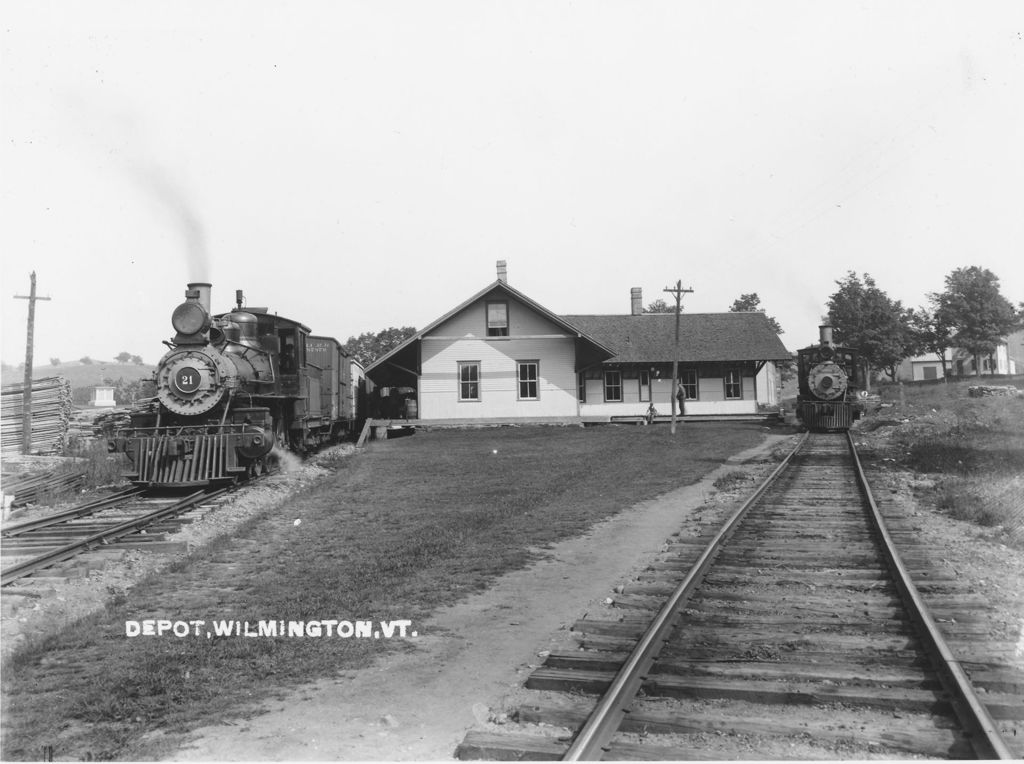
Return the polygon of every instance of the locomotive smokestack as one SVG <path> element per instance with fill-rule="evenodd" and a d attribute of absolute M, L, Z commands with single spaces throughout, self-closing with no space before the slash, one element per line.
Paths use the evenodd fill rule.
<path fill-rule="evenodd" d="M 211 305 L 211 296 L 212 284 L 203 282 L 188 283 L 186 288 L 190 291 L 194 290 L 199 292 L 199 301 L 208 314 L 212 314 Z"/>
<path fill-rule="evenodd" d="M 631 315 L 640 315 L 643 313 L 642 298 L 642 288 L 639 287 L 631 288 Z"/>
<path fill-rule="evenodd" d="M 833 345 L 832 326 L 827 324 L 819 326 L 820 344 L 829 346 Z"/>

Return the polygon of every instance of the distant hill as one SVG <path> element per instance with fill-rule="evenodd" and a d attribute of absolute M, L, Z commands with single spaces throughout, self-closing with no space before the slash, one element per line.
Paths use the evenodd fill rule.
<path fill-rule="evenodd" d="M 156 366 L 146 364 L 120 363 L 114 361 L 97 361 L 85 365 L 79 361 L 73 361 L 56 365 L 34 365 L 33 378 L 37 379 L 56 376 L 62 376 L 70 382 L 72 389 L 89 388 L 103 384 L 106 378 L 116 382 L 119 378 L 128 382 L 141 379 L 151 379 Z M 0 370 L 0 381 L 4 384 L 18 383 L 23 381 L 23 369 L 4 364 Z"/>

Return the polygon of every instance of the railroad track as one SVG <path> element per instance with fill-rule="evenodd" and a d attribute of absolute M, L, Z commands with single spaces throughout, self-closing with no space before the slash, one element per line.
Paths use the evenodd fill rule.
<path fill-rule="evenodd" d="M 573 626 L 580 649 L 551 653 L 524 685 L 535 692 L 510 715 L 516 723 L 469 731 L 455 753 L 462 759 L 654 760 L 783 758 L 952 757 L 1007 758 L 1024 756 L 1024 684 L 1009 655 L 983 655 L 971 645 L 986 638 L 971 614 L 984 603 L 975 592 L 965 592 L 954 577 L 913 558 L 916 586 L 892 539 L 895 532 L 902 547 L 912 542 L 912 531 L 887 529 L 864 477 L 851 439 L 847 435 L 810 434 L 724 525 L 694 538 L 674 537 L 665 556 L 614 598 L 611 617 L 583 619 Z M 953 650 L 939 627 L 955 623 Z M 920 591 L 926 591 L 934 614 L 926 608 Z"/>
<path fill-rule="evenodd" d="M 97 551 L 122 550 L 127 547 L 156 547 L 172 532 L 188 521 L 183 515 L 218 498 L 230 489 L 226 488 L 196 490 L 186 495 L 160 496 L 149 494 L 139 488 L 129 488 L 106 497 L 79 505 L 71 509 L 32 520 L 4 526 L 0 531 L 4 564 L 0 573 L 0 585 L 4 586 L 40 573 L 87 553 Z"/>

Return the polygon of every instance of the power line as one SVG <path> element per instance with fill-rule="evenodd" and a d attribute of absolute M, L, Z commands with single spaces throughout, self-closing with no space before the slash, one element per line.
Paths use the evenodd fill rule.
<path fill-rule="evenodd" d="M 37 297 L 36 292 L 36 274 L 34 270 L 30 275 L 30 292 L 29 296 L 14 295 L 15 299 L 25 299 L 29 301 L 26 353 L 24 380 L 23 402 L 22 453 L 26 455 L 30 454 L 32 441 L 31 432 L 32 410 L 31 412 L 32 394 L 33 356 L 34 335 L 35 301 L 40 300 L 50 301 L 51 297 Z"/>
<path fill-rule="evenodd" d="M 681 280 L 678 280 L 674 288 L 666 288 L 662 291 L 674 294 L 676 302 L 675 317 L 675 351 L 673 355 L 673 369 L 672 373 L 673 385 L 670 395 L 671 415 L 670 435 L 674 435 L 676 431 L 676 394 L 679 387 L 678 372 L 679 342 L 680 317 L 682 294 L 694 292 L 692 288 L 682 289 Z"/>

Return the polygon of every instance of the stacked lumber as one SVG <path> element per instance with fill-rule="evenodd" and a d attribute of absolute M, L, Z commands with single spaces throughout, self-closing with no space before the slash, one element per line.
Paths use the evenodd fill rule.
<path fill-rule="evenodd" d="M 132 409 L 126 408 L 109 409 L 93 417 L 91 425 L 94 437 L 103 437 L 111 435 L 117 429 L 129 427 L 131 423 L 130 413 Z"/>
<path fill-rule="evenodd" d="M 72 409 L 72 393 L 70 383 L 61 376 L 32 380 L 32 427 L 30 453 L 61 453 L 65 445 Z M 2 431 L 0 438 L 0 451 L 4 454 L 22 454 L 23 434 L 23 405 L 24 383 L 3 385 L 0 389 L 0 427 Z"/>
<path fill-rule="evenodd" d="M 979 385 L 968 387 L 968 393 L 969 397 L 991 397 L 996 396 L 1021 397 L 1024 393 L 1016 387 L 1011 386 Z"/>
<path fill-rule="evenodd" d="M 120 428 L 129 426 L 131 422 L 130 415 L 130 408 L 123 408 L 100 409 L 78 409 L 72 413 L 69 424 L 68 439 L 68 445 L 73 451 L 80 447 L 85 446 L 99 439 L 104 439 L 113 435 L 114 431 Z"/>
<path fill-rule="evenodd" d="M 95 410 L 82 409 L 78 409 L 73 412 L 69 423 L 68 440 L 69 447 L 73 450 L 78 446 L 81 446 L 90 442 L 94 439 L 94 427 L 93 422 L 97 414 Z"/>

